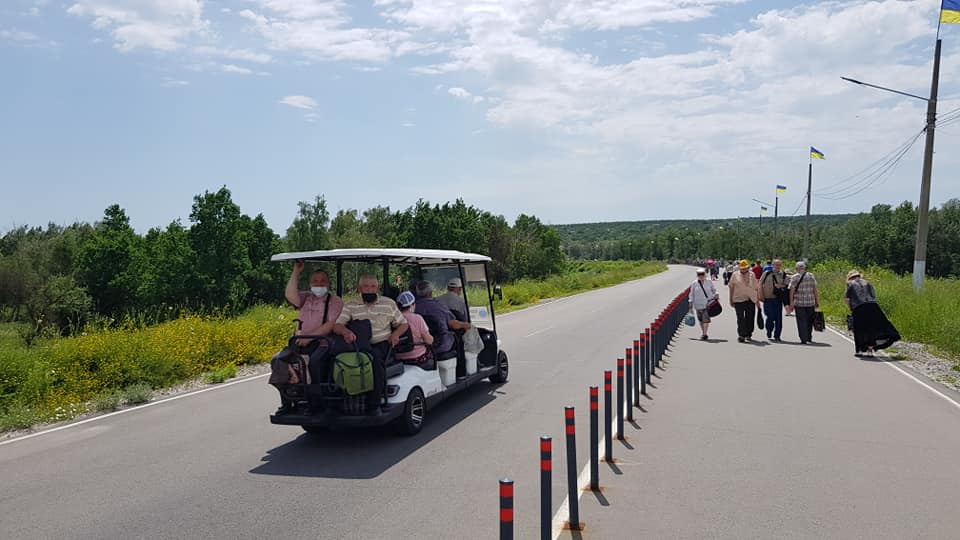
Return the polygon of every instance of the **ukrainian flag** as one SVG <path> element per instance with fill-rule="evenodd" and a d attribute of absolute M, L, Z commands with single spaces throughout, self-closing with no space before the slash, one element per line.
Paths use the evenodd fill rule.
<path fill-rule="evenodd" d="M 941 9 L 940 22 L 947 23 L 960 24 L 960 0 L 943 0 Z"/>
<path fill-rule="evenodd" d="M 810 157 L 816 159 L 824 160 L 825 159 L 824 154 L 815 148 L 811 146 L 810 149 Z M 960 0 L 954 0 L 959 2 L 960 2 Z"/>
<path fill-rule="evenodd" d="M 776 188 L 776 192 L 778 193 L 782 193 L 787 191 L 787 187 L 783 185 L 777 185 Z"/>
<path fill-rule="evenodd" d="M 768 212 L 768 208 L 764 206 L 761 206 L 760 208 L 761 212 Z"/>

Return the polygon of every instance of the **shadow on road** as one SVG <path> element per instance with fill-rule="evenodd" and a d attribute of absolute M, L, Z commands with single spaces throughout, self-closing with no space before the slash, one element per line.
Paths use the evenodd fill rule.
<path fill-rule="evenodd" d="M 252 474 L 349 479 L 366 479 L 375 478 L 452 427 L 497 398 L 501 387 L 485 384 L 475 385 L 448 399 L 427 413 L 422 431 L 417 436 L 407 437 L 396 435 L 391 425 L 377 429 L 333 431 L 321 434 L 303 434 L 287 443 L 272 449 L 261 459 L 264 463 L 250 470 Z"/>

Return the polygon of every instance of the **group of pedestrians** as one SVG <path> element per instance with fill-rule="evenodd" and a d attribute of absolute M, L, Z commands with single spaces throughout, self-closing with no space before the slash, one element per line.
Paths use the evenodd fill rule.
<path fill-rule="evenodd" d="M 734 309 L 737 321 L 738 343 L 751 342 L 755 328 L 765 329 L 768 341 L 781 342 L 784 313 L 795 315 L 800 344 L 812 344 L 815 322 L 822 322 L 822 313 L 818 312 L 820 305 L 820 293 L 816 278 L 808 269 L 804 261 L 796 262 L 796 272 L 790 276 L 784 271 L 782 261 L 777 259 L 760 268 L 759 260 L 753 264 L 743 259 L 725 274 L 730 306 Z M 884 348 L 901 338 L 880 309 L 872 285 L 863 279 L 859 271 L 850 270 L 845 300 L 851 311 L 848 327 L 854 332 L 856 355 L 872 355 L 875 350 Z M 711 316 L 719 313 L 719 294 L 703 268 L 697 268 L 697 280 L 691 284 L 689 296 L 690 304 L 702 331 L 701 340 L 707 340 Z"/>

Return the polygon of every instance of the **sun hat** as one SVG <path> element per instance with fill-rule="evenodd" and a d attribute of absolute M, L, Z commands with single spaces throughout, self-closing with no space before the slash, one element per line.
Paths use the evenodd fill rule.
<path fill-rule="evenodd" d="M 415 303 L 416 299 L 414 294 L 408 291 L 404 291 L 398 296 L 397 300 L 397 304 L 401 307 L 407 307 Z"/>
<path fill-rule="evenodd" d="M 740 260 L 738 264 L 738 267 L 742 269 L 749 268 L 750 264 L 749 261 L 745 260 Z"/>
<path fill-rule="evenodd" d="M 848 280 L 852 279 L 855 277 L 860 277 L 861 275 L 860 271 L 855 269 L 848 271 L 847 278 Z"/>
<path fill-rule="evenodd" d="M 453 278 L 448 281 L 447 286 L 449 288 L 462 288 L 462 282 L 460 278 Z"/>

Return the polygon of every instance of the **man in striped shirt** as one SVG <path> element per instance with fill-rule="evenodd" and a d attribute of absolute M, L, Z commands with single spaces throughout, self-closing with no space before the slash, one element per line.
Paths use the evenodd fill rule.
<path fill-rule="evenodd" d="M 358 337 L 345 325 L 352 320 L 370 320 L 372 333 L 371 340 L 373 358 L 375 391 L 378 396 L 382 393 L 385 383 L 385 360 L 389 353 L 391 347 L 398 344 L 400 338 L 408 328 L 408 324 L 393 300 L 379 295 L 379 283 L 374 275 L 363 275 L 359 281 L 358 288 L 361 298 L 345 304 L 334 325 L 333 332 L 342 337 L 347 344 L 353 344 Z"/>
<path fill-rule="evenodd" d="M 806 262 L 800 261 L 796 263 L 797 273 L 792 276 L 790 282 L 790 309 L 795 312 L 799 336 L 801 344 L 812 343 L 813 318 L 815 310 L 819 307 L 819 292 L 816 280 L 813 274 L 807 271 Z"/>

